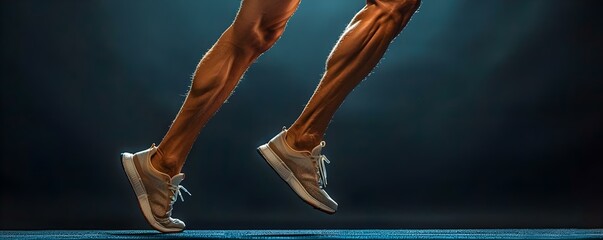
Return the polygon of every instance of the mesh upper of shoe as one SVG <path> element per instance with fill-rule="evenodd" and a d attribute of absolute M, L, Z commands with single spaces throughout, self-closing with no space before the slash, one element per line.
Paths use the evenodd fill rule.
<path fill-rule="evenodd" d="M 327 144 L 323 141 L 310 152 L 306 151 L 297 151 L 292 148 L 286 143 L 285 138 L 287 130 L 283 128 L 283 131 L 269 141 L 268 145 L 274 152 L 287 166 L 308 193 L 317 200 L 333 209 L 337 209 L 337 204 L 328 194 L 324 189 L 327 184 L 327 175 L 325 165 L 330 162 L 325 156 L 321 154 L 322 149 Z"/>
<path fill-rule="evenodd" d="M 171 217 L 173 206 L 179 196 L 183 200 L 181 190 L 183 190 L 190 195 L 190 194 L 180 183 L 184 180 L 185 176 L 183 173 L 178 174 L 172 177 L 155 169 L 151 164 L 150 157 L 158 150 L 154 145 L 147 150 L 139 152 L 134 155 L 134 162 L 144 186 L 154 218 L 165 226 L 184 227 L 184 223 L 177 219 Z"/>

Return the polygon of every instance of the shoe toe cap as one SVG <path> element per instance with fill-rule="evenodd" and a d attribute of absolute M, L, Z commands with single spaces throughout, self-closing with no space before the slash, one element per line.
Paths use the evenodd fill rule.
<path fill-rule="evenodd" d="M 171 218 L 171 222 L 169 227 L 174 228 L 184 229 L 186 226 L 184 222 L 180 220 L 175 218 Z"/>
<path fill-rule="evenodd" d="M 313 194 L 318 201 L 324 205 L 319 207 L 322 210 L 329 213 L 334 213 L 336 212 L 338 207 L 338 203 L 331 198 L 328 194 L 327 192 L 322 189 L 320 189 L 314 194 Z"/>
<path fill-rule="evenodd" d="M 179 219 L 173 218 L 169 217 L 171 218 L 166 219 L 167 221 L 156 222 L 162 226 L 155 228 L 158 230 L 165 233 L 174 232 L 179 232 L 183 231 L 185 227 L 185 223 Z"/>
<path fill-rule="evenodd" d="M 328 200 L 330 200 L 323 203 L 329 207 L 331 211 L 328 212 L 334 213 L 336 212 L 338 208 L 338 204 L 334 200 L 329 198 Z"/>

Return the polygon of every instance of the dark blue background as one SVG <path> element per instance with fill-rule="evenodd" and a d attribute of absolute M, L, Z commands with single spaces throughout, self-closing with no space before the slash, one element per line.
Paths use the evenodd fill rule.
<path fill-rule="evenodd" d="M 175 215 L 186 221 L 190 228 L 392 228 L 603 227 L 603 167 L 601 153 L 603 142 L 603 66 L 603 28 L 599 1 L 528 0 L 446 1 L 424 0 L 419 12 L 392 45 L 375 71 L 351 94 L 336 115 L 328 131 L 325 152 L 330 158 L 328 191 L 341 205 L 338 213 L 329 217 L 302 203 L 257 154 L 254 149 L 296 119 L 323 72 L 325 58 L 349 20 L 365 3 L 361 0 L 304 1 L 280 41 L 254 64 L 229 100 L 205 128 L 189 156 L 184 184 L 194 195 L 176 206 Z M 118 159 L 121 151 L 137 151 L 159 142 L 178 110 L 198 60 L 235 17 L 239 1 L 143 1 L 139 0 L 55 1 L 1 1 L 2 155 L 1 168 L 0 229 L 57 228 L 106 229 L 148 228 L 139 211 Z"/>

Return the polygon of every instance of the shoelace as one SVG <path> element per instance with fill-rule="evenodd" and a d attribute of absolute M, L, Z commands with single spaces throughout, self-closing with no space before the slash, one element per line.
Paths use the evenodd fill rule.
<path fill-rule="evenodd" d="M 190 195 L 188 196 L 192 196 L 192 195 L 184 186 L 180 185 L 169 185 L 169 188 L 172 192 L 173 193 L 171 201 L 172 204 L 176 202 L 174 201 L 177 201 L 178 195 L 183 203 L 184 201 L 184 199 L 181 191 L 180 191 L 181 189 L 188 194 Z"/>
<path fill-rule="evenodd" d="M 180 192 L 181 189 L 188 194 L 190 195 L 188 196 L 192 196 L 192 195 L 184 186 L 180 185 L 173 185 L 169 184 L 169 188 L 172 192 L 171 200 L 170 204 L 170 208 L 168 212 L 165 213 L 169 216 L 171 216 L 172 207 L 175 202 L 177 201 L 178 197 L 180 197 L 181 201 L 184 202 L 184 199 L 181 190 Z"/>
<path fill-rule="evenodd" d="M 330 162 L 326 156 L 321 154 L 321 155 L 313 157 L 318 160 L 317 161 L 318 166 L 319 182 L 319 186 L 322 188 L 326 188 L 327 184 L 327 177 L 326 164 L 330 164 Z M 327 142 L 323 141 L 320 143 L 321 147 L 325 147 Z"/>

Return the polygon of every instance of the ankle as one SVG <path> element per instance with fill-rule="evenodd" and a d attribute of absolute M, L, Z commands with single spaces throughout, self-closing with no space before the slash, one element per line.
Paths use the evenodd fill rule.
<path fill-rule="evenodd" d="M 180 167 L 176 159 L 171 159 L 165 155 L 163 153 L 160 148 L 157 148 L 157 150 L 151 157 L 151 165 L 158 171 L 162 173 L 164 173 L 172 177 L 180 173 L 181 169 L 181 165 Z"/>
<path fill-rule="evenodd" d="M 319 145 L 322 140 L 322 134 L 310 133 L 304 133 L 296 129 L 292 128 L 287 131 L 287 133 L 285 136 L 285 140 L 288 145 L 292 148 L 297 151 L 311 151 L 318 145 Z"/>

